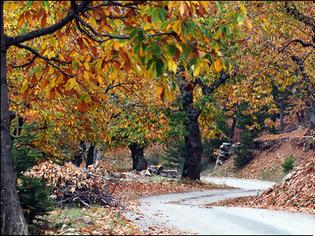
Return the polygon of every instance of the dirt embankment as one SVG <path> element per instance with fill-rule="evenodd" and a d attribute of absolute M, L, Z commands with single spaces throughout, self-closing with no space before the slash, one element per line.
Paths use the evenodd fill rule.
<path fill-rule="evenodd" d="M 295 164 L 296 165 L 300 164 L 303 158 L 310 159 L 315 159 L 315 139 L 314 132 L 307 129 L 299 129 L 294 131 L 280 134 L 265 134 L 255 140 L 256 142 L 257 150 L 255 150 L 253 158 L 248 165 L 241 169 L 236 169 L 233 164 L 233 156 L 222 165 L 212 171 L 209 175 L 214 176 L 245 178 L 266 180 L 273 181 L 280 181 L 286 174 L 282 169 L 281 165 L 287 157 L 291 155 L 296 159 Z"/>

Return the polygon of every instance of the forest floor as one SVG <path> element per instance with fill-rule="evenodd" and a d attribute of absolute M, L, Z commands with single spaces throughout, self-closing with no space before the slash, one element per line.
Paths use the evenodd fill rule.
<path fill-rule="evenodd" d="M 133 175 L 136 177 L 129 181 L 120 181 L 115 184 L 115 189 L 113 195 L 118 204 L 114 206 L 106 207 L 78 208 L 77 207 L 60 209 L 55 209 L 44 219 L 50 222 L 41 234 L 56 234 L 61 235 L 74 234 L 78 234 L 82 235 L 87 234 L 107 234 L 111 235 L 124 234 L 130 235 L 149 234 L 180 234 L 180 231 L 160 226 L 153 226 L 149 228 L 149 231 L 144 232 L 133 222 L 125 217 L 124 213 L 132 211 L 133 212 L 138 212 L 139 198 L 142 197 L 170 193 L 177 193 L 226 188 L 226 186 L 218 186 L 214 184 L 202 183 L 197 183 L 183 182 L 177 179 L 170 179 L 156 176 L 150 177 L 145 177 L 138 175 Z M 137 221 L 142 219 L 140 217 L 134 220 Z"/>

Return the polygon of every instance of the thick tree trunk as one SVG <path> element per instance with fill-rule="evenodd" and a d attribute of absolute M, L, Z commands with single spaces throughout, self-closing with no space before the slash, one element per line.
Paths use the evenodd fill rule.
<path fill-rule="evenodd" d="M 11 149 L 10 126 L 11 119 L 9 109 L 8 90 L 8 86 L 6 76 L 6 44 L 4 36 L 3 25 L 3 1 L 1 1 L 0 15 L 1 23 L 1 235 L 23 235 L 28 234 L 27 226 L 24 218 L 17 193 L 16 188 L 16 176 L 14 172 L 13 163 L 11 157 Z"/>
<path fill-rule="evenodd" d="M 141 171 L 146 169 L 147 167 L 147 162 L 144 157 L 144 147 L 136 143 L 132 143 L 128 146 L 131 152 L 131 156 L 133 161 L 133 165 L 132 169 L 134 170 Z"/>
<path fill-rule="evenodd" d="M 178 76 L 179 87 L 180 87 L 182 98 L 183 109 L 185 117 L 184 124 L 187 133 L 185 137 L 185 153 L 184 155 L 185 159 L 183 171 L 182 176 L 183 179 L 194 180 L 200 180 L 201 163 L 201 159 L 203 152 L 200 131 L 198 121 L 200 111 L 198 108 L 194 108 L 193 99 L 193 92 L 194 86 L 190 83 L 188 83 L 184 77 Z"/>

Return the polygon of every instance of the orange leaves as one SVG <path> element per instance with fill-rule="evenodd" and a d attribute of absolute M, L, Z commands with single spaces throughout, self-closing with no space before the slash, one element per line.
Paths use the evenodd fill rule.
<path fill-rule="evenodd" d="M 83 112 L 87 112 L 89 110 L 89 106 L 88 103 L 82 102 L 81 102 L 77 104 L 77 107 L 78 111 Z"/>
<path fill-rule="evenodd" d="M 129 57 L 127 53 L 121 50 L 120 49 L 119 53 L 122 58 L 124 61 L 124 69 L 125 71 L 129 71 L 131 68 L 131 62 Z"/>
<path fill-rule="evenodd" d="M 221 72 L 223 69 L 223 65 L 220 59 L 217 59 L 214 63 L 214 67 L 216 71 L 217 72 Z"/>
<path fill-rule="evenodd" d="M 187 7 L 185 2 L 183 1 L 181 1 L 180 4 L 179 11 L 182 18 L 182 19 L 186 20 L 187 18 Z"/>
<path fill-rule="evenodd" d="M 46 11 L 43 10 L 42 12 L 41 23 L 41 27 L 45 27 L 47 24 L 47 16 Z"/>

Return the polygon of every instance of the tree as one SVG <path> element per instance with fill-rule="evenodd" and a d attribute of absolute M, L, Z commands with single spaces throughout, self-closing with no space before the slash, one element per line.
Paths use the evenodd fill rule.
<path fill-rule="evenodd" d="M 125 3 L 113 1 L 107 2 L 86 1 L 78 3 L 74 1 L 68 2 L 38 2 L 1 2 L 1 165 L 1 206 L 2 234 L 26 234 L 27 232 L 15 190 L 15 180 L 10 153 L 10 114 L 9 109 L 7 71 L 7 56 L 14 62 L 21 62 L 20 58 L 30 58 L 27 62 L 8 67 L 8 72 L 11 73 L 16 68 L 26 67 L 22 79 L 21 93 L 25 99 L 31 95 L 39 96 L 37 91 L 44 91 L 45 97 L 51 100 L 64 95 L 77 97 L 77 109 L 81 112 L 86 112 L 91 108 L 91 104 L 99 101 L 98 96 L 89 92 L 89 88 L 95 88 L 94 84 L 101 83 L 106 79 L 115 80 L 118 72 L 122 67 L 127 72 L 139 65 L 142 69 L 144 78 L 157 77 L 161 76 L 167 61 L 173 62 L 177 57 L 173 55 L 166 58 L 162 52 L 168 51 L 167 45 L 173 48 L 194 47 L 187 41 L 192 37 L 199 37 L 201 42 L 206 36 L 202 34 L 193 36 L 194 29 L 189 26 L 190 34 L 181 26 L 190 16 L 203 16 L 209 13 L 208 2 L 158 2 L 150 3 L 139 1 Z M 5 17 L 12 18 L 13 25 L 3 21 Z M 13 35 L 14 27 L 18 30 L 19 35 Z M 4 27 L 8 30 L 9 34 L 4 31 Z M 14 17 L 17 11 L 18 19 Z M 193 21 L 197 19 L 189 18 Z M 104 57 L 99 57 L 100 53 Z"/>
<path fill-rule="evenodd" d="M 133 161 L 132 169 L 139 171 L 141 171 L 147 168 L 147 162 L 144 156 L 144 149 L 150 144 L 155 142 L 162 141 L 165 137 L 165 133 L 168 129 L 167 120 L 163 114 L 163 110 L 165 106 L 160 96 L 160 89 L 156 81 L 143 81 L 137 77 L 133 77 L 129 80 L 133 82 L 125 85 L 123 90 L 119 90 L 114 93 L 115 97 L 111 102 L 113 107 L 119 108 L 113 115 L 108 124 L 110 128 L 108 132 L 110 137 L 109 146 L 119 146 L 124 145 L 128 146 L 131 152 L 131 157 Z"/>

